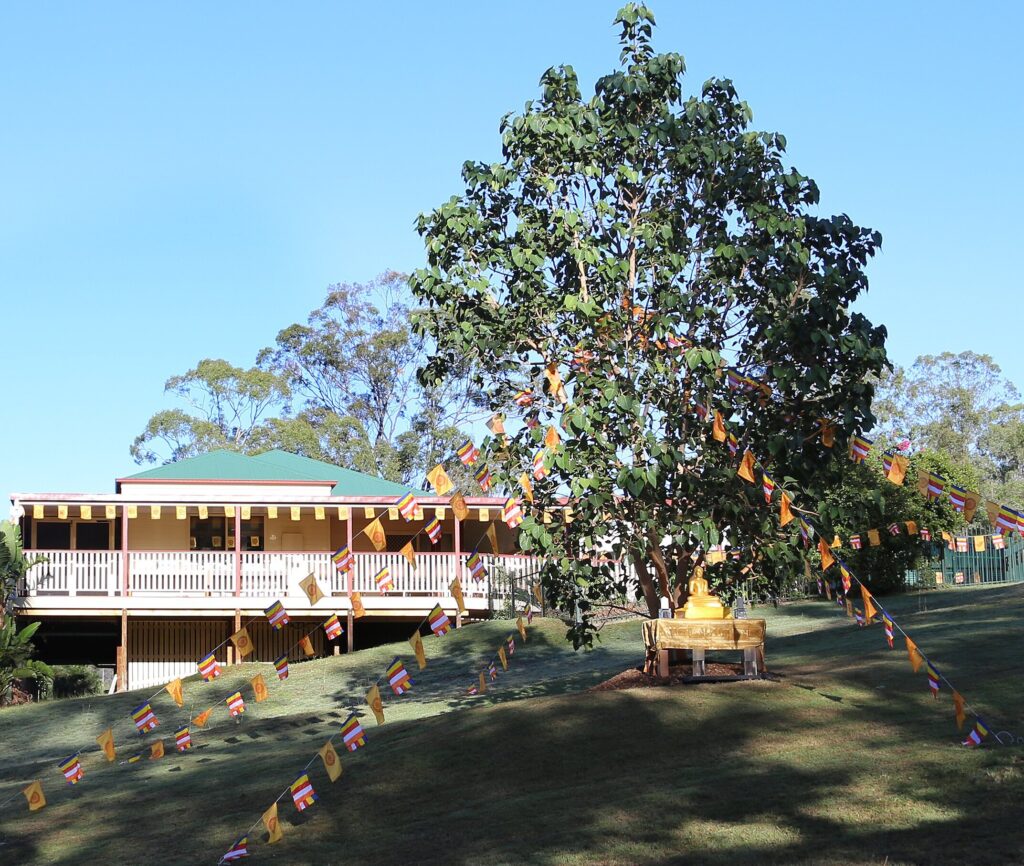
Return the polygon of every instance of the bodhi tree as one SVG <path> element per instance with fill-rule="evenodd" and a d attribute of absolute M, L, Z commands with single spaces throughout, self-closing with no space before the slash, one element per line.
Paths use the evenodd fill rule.
<path fill-rule="evenodd" d="M 697 95 L 683 96 L 683 57 L 653 52 L 651 11 L 631 3 L 618 13 L 622 63 L 584 98 L 572 67 L 554 67 L 541 76 L 541 97 L 501 122 L 503 160 L 495 164 L 465 163 L 465 190 L 419 221 L 428 263 L 412 277 L 412 288 L 432 313 L 419 324 L 437 345 L 420 375 L 427 386 L 465 365 L 493 411 L 508 413 L 504 431 L 482 443 L 494 477 L 514 496 L 522 473 L 542 461 L 522 532 L 522 546 L 547 558 L 542 582 L 550 599 L 578 615 L 570 634 L 577 646 L 591 642 L 593 607 L 624 592 L 600 557 L 610 555 L 631 561 L 652 616 L 662 595 L 679 604 L 695 568 L 704 568 L 714 590 L 730 596 L 745 579 L 776 585 L 802 571 L 794 523 L 781 530 L 775 510 L 766 505 L 759 474 L 756 485 L 736 476 L 740 458 L 748 449 L 797 506 L 811 511 L 838 471 L 831 453 L 844 450 L 853 432 L 871 427 L 872 381 L 885 369 L 884 331 L 848 308 L 867 287 L 864 266 L 882 239 L 843 216 L 816 216 L 816 183 L 783 164 L 784 137 L 750 129 L 751 113 L 728 80 L 710 79 Z M 740 555 L 709 566 L 708 551 L 723 542 Z M 546 510 L 557 503 L 567 507 L 555 520 Z"/>

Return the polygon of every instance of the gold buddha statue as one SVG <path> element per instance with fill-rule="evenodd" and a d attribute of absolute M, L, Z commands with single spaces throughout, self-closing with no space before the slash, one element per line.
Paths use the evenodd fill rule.
<path fill-rule="evenodd" d="M 688 584 L 689 598 L 683 607 L 676 610 L 674 615 L 678 618 L 693 619 L 732 619 L 732 611 L 722 605 L 719 599 L 709 592 L 709 584 L 703 576 L 703 568 L 697 565 Z"/>

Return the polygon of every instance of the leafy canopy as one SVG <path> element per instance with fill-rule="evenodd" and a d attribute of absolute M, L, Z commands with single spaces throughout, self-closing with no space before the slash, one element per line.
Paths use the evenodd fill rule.
<path fill-rule="evenodd" d="M 655 610 L 660 593 L 678 600 L 694 565 L 702 565 L 708 547 L 726 539 L 745 555 L 713 567 L 709 575 L 722 588 L 746 576 L 779 583 L 795 571 L 797 553 L 762 504 L 761 492 L 736 479 L 736 461 L 694 411 L 696 402 L 721 411 L 741 450 L 749 446 L 797 497 L 811 507 L 834 471 L 815 431 L 824 417 L 837 425 L 836 448 L 844 448 L 849 432 L 871 425 L 869 380 L 885 368 L 884 332 L 848 307 L 868 287 L 863 268 L 881 238 L 843 216 L 817 217 L 818 189 L 812 180 L 783 164 L 784 136 L 750 130 L 751 112 L 727 79 L 710 79 L 695 96 L 683 94 L 683 57 L 653 52 L 651 11 L 630 3 L 616 16 L 622 50 L 620 67 L 597 81 L 593 96 L 585 98 L 571 66 L 554 67 L 542 75 L 540 97 L 500 122 L 504 158 L 496 164 L 465 163 L 464 191 L 419 220 L 428 263 L 411 278 L 414 293 L 432 312 L 418 327 L 437 344 L 420 377 L 430 387 L 464 367 L 493 410 L 525 414 L 529 424 L 506 424 L 508 437 L 484 443 L 507 490 L 532 460 L 548 425 L 561 425 L 563 444 L 546 458 L 551 474 L 536 486 L 541 505 L 566 494 L 575 519 L 545 523 L 535 511 L 523 523 L 525 548 L 551 557 L 543 582 L 551 598 L 580 615 L 572 634 L 577 644 L 590 642 L 592 606 L 620 593 L 606 570 L 578 556 L 603 551 L 632 558 L 647 604 Z M 726 365 L 757 382 L 731 393 L 723 383 Z M 532 391 L 533 402 L 523 410 L 514 401 L 518 392 Z"/>

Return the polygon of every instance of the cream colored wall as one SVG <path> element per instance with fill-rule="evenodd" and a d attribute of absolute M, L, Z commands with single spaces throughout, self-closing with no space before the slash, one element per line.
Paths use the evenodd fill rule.
<path fill-rule="evenodd" d="M 292 521 L 287 508 L 281 508 L 277 519 L 264 518 L 264 550 L 271 551 L 289 550 L 294 549 L 294 545 L 283 546 L 284 533 L 299 533 L 303 536 L 301 549 L 307 551 L 331 551 L 331 523 L 337 521 L 326 515 L 324 520 L 316 520 L 314 515 L 304 508 L 303 517 L 298 521 Z"/>
<path fill-rule="evenodd" d="M 128 540 L 129 550 L 189 550 L 189 519 L 177 520 L 173 514 L 164 516 L 157 520 L 141 513 L 138 518 L 129 520 Z"/>

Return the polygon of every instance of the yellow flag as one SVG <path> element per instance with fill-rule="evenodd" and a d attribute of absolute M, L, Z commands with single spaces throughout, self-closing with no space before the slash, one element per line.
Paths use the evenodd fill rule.
<path fill-rule="evenodd" d="M 367 692 L 365 698 L 367 703 L 370 707 L 375 717 L 378 724 L 383 724 L 385 720 L 382 703 L 378 687 L 375 683 Z"/>
<path fill-rule="evenodd" d="M 270 696 L 267 687 L 266 682 L 262 674 L 258 674 L 251 679 L 251 684 L 254 691 L 255 702 L 261 702 L 265 700 Z"/>
<path fill-rule="evenodd" d="M 492 434 L 496 436 L 505 434 L 504 422 L 504 417 L 502 413 L 495 412 L 486 423 L 487 428 Z M 437 495 L 444 495 L 440 493 Z"/>
<path fill-rule="evenodd" d="M 533 594 L 538 604 L 543 606 L 543 601 L 542 586 L 539 582 L 533 584 L 532 588 Z"/>
<path fill-rule="evenodd" d="M 755 458 L 751 451 L 745 450 L 740 466 L 737 471 L 737 475 L 750 483 L 755 483 L 754 469 L 755 467 Z"/>
<path fill-rule="evenodd" d="M 959 730 L 962 730 L 965 719 L 965 703 L 963 698 L 958 692 L 954 690 L 952 696 L 955 712 L 956 723 Z"/>
<path fill-rule="evenodd" d="M 527 473 L 523 472 L 519 477 L 518 482 L 524 494 L 524 496 L 529 503 L 533 503 L 534 500 L 532 483 Z"/>
<path fill-rule="evenodd" d="M 116 506 L 109 504 L 105 506 L 105 516 L 107 520 L 114 520 L 116 517 Z"/>
<path fill-rule="evenodd" d="M 826 597 L 830 601 L 832 600 L 832 596 L 829 581 L 823 581 L 823 585 Z"/>
<path fill-rule="evenodd" d="M 413 649 L 416 657 L 420 671 L 425 668 L 427 663 L 422 639 L 418 630 L 409 638 L 409 642 Z"/>
<path fill-rule="evenodd" d="M 155 504 L 150 506 L 150 515 L 152 520 L 159 520 L 161 517 L 161 505 Z"/>
<path fill-rule="evenodd" d="M 727 437 L 723 418 L 720 411 L 716 410 L 714 414 L 713 427 L 712 425 L 713 438 L 719 442 L 725 442 Z"/>
<path fill-rule="evenodd" d="M 163 740 L 158 740 L 151 745 L 150 761 L 163 758 L 165 754 Z"/>
<path fill-rule="evenodd" d="M 864 609 L 865 624 L 870 624 L 877 614 L 877 610 L 873 603 L 873 597 L 869 590 L 861 583 L 860 587 Z"/>
<path fill-rule="evenodd" d="M 559 447 L 561 440 L 560 434 L 555 426 L 549 426 L 546 431 L 544 439 L 544 446 L 554 451 Z"/>
<path fill-rule="evenodd" d="M 84 520 L 92 520 L 92 509 L 90 505 L 81 505 L 80 510 L 81 518 Z"/>
<path fill-rule="evenodd" d="M 852 601 L 848 597 L 845 603 L 846 613 L 849 618 L 854 618 L 854 613 Z"/>
<path fill-rule="evenodd" d="M 379 518 L 372 521 L 366 528 L 365 533 L 371 543 L 378 552 L 383 550 L 386 546 L 386 535 L 382 524 Z"/>
<path fill-rule="evenodd" d="M 489 509 L 485 508 L 480 508 L 478 514 L 478 520 L 481 522 L 486 522 L 490 520 L 490 514 Z"/>
<path fill-rule="evenodd" d="M 67 519 L 68 515 L 68 505 L 58 505 L 58 518 L 62 520 Z"/>
<path fill-rule="evenodd" d="M 444 506 L 439 506 L 434 508 L 434 516 L 439 520 L 445 519 L 445 510 Z"/>
<path fill-rule="evenodd" d="M 353 613 L 353 617 L 357 619 L 365 616 L 365 609 L 361 600 L 361 594 L 357 592 L 353 592 L 350 598 L 350 602 Z"/>
<path fill-rule="evenodd" d="M 918 473 L 917 490 L 919 494 L 927 497 L 930 478 L 930 474 L 928 470 L 920 469 Z"/>
<path fill-rule="evenodd" d="M 299 646 L 305 656 L 310 657 L 315 656 L 315 651 L 308 635 L 302 637 L 299 642 Z"/>
<path fill-rule="evenodd" d="M 504 647 L 500 646 L 498 649 L 498 656 L 502 666 L 503 670 L 508 671 L 508 663 L 506 653 Z"/>
<path fill-rule="evenodd" d="M 918 527 L 915 521 L 909 520 L 905 522 L 908 535 L 918 535 Z"/>
<path fill-rule="evenodd" d="M 176 505 L 175 508 L 176 520 L 185 520 L 187 516 L 187 510 L 186 506 L 182 505 Z"/>
<path fill-rule="evenodd" d="M 783 492 L 780 497 L 780 526 L 785 526 L 794 519 L 790 507 L 790 499 L 788 495 Z"/>
<path fill-rule="evenodd" d="M 819 537 L 818 547 L 821 558 L 821 565 L 823 570 L 826 570 L 834 564 L 835 560 L 828 545 L 823 538 Z"/>
<path fill-rule="evenodd" d="M 178 678 L 166 685 L 165 688 L 175 702 L 178 707 L 183 707 L 182 680 Z"/>
<path fill-rule="evenodd" d="M 138 515 L 138 510 L 136 504 L 128 504 L 126 507 L 126 514 L 128 519 L 136 519 Z M 202 510 L 203 506 L 199 509 Z"/>
<path fill-rule="evenodd" d="M 268 513 L 267 515 L 269 519 L 276 520 L 278 516 L 278 507 L 275 505 L 270 505 L 266 507 Z"/>
<path fill-rule="evenodd" d="M 822 446 L 829 448 L 834 447 L 835 426 L 829 419 L 821 418 L 819 420 Z"/>
<path fill-rule="evenodd" d="M 22 793 L 26 800 L 30 811 L 37 811 L 46 806 L 46 801 L 40 781 L 34 781 L 22 789 Z"/>
<path fill-rule="evenodd" d="M 893 455 L 891 459 L 892 460 L 890 468 L 886 476 L 889 481 L 897 485 L 902 485 L 904 481 L 909 464 L 909 458 L 901 455 Z"/>
<path fill-rule="evenodd" d="M 464 600 L 464 597 L 460 579 L 457 575 L 451 582 L 449 586 L 450 591 L 457 603 L 458 609 L 461 613 L 467 611 Z"/>
<path fill-rule="evenodd" d="M 500 548 L 498 542 L 496 531 L 496 526 L 493 522 L 488 524 L 486 535 L 489 541 L 493 553 L 496 555 L 500 554 Z"/>
<path fill-rule="evenodd" d="M 320 589 L 314 574 L 312 572 L 304 578 L 298 584 L 307 596 L 311 605 L 314 605 L 325 596 Z"/>
<path fill-rule="evenodd" d="M 486 678 L 482 671 L 479 675 L 479 685 L 478 690 L 479 694 L 484 694 L 487 690 Z"/>
<path fill-rule="evenodd" d="M 314 514 L 315 520 L 321 521 L 325 519 L 325 510 L 324 506 L 314 506 Z"/>
<path fill-rule="evenodd" d="M 521 637 L 524 642 L 527 640 L 527 632 L 526 627 L 523 621 L 522 617 L 518 617 L 516 621 L 516 625 Z"/>
<path fill-rule="evenodd" d="M 444 468 L 440 463 L 427 473 L 427 480 L 431 484 L 435 491 L 436 495 L 443 496 L 453 490 L 454 486 Z"/>
<path fill-rule="evenodd" d="M 241 508 L 241 520 L 251 520 L 251 506 L 247 505 L 243 505 Z"/>
<path fill-rule="evenodd" d="M 350 510 L 348 506 L 338 506 L 337 511 L 338 519 L 342 521 L 348 521 L 350 518 Z"/>
<path fill-rule="evenodd" d="M 880 537 L 879 533 L 877 529 L 869 529 L 867 534 L 870 546 L 880 546 Z"/>
<path fill-rule="evenodd" d="M 289 510 L 290 510 L 290 517 L 291 521 L 296 522 L 301 520 L 301 506 L 291 506 Z"/>
<path fill-rule="evenodd" d="M 262 814 L 262 821 L 268 833 L 267 844 L 274 844 L 280 841 L 283 837 L 279 821 L 277 803 L 276 801 Z"/>
<path fill-rule="evenodd" d="M 224 508 L 225 517 L 230 519 L 234 519 L 235 515 L 235 505 L 225 505 Z"/>
<path fill-rule="evenodd" d="M 194 718 L 192 723 L 196 726 L 202 728 L 208 723 L 213 708 L 209 708 L 198 715 Z"/>
<path fill-rule="evenodd" d="M 327 741 L 318 751 L 324 765 L 326 771 L 332 783 L 342 776 L 342 766 L 338 755 L 331 741 Z"/>
<path fill-rule="evenodd" d="M 206 520 L 208 517 L 208 506 L 201 503 L 198 507 L 198 515 L 201 520 Z"/>
<path fill-rule="evenodd" d="M 365 506 L 363 510 L 364 516 L 367 519 L 371 520 L 375 517 L 375 512 L 374 508 L 369 506 Z"/>
<path fill-rule="evenodd" d="M 399 518 L 399 511 L 397 507 L 389 507 L 387 511 L 387 515 L 389 520 L 393 521 L 397 521 Z"/>
<path fill-rule="evenodd" d="M 36 503 L 33 507 L 33 519 L 38 520 L 44 519 L 45 515 L 45 506 Z"/>
<path fill-rule="evenodd" d="M 830 546 L 833 549 L 837 549 L 841 548 L 842 544 L 841 540 L 837 533 L 835 534 Z"/>
<path fill-rule="evenodd" d="M 416 553 L 410 540 L 401 548 L 400 553 L 409 563 L 412 568 L 416 569 Z"/>
<path fill-rule="evenodd" d="M 237 653 L 240 658 L 244 658 L 253 651 L 253 647 L 251 639 L 247 630 L 247 627 L 243 626 L 229 638 L 234 645 Z"/>
<path fill-rule="evenodd" d="M 450 502 L 455 518 L 460 521 L 464 521 L 468 519 L 469 514 L 469 510 L 462 492 L 456 492 L 451 497 Z"/>
<path fill-rule="evenodd" d="M 108 762 L 113 762 L 116 758 L 116 751 L 113 738 L 112 729 L 109 728 L 96 738 L 96 740 Z"/>
<path fill-rule="evenodd" d="M 905 637 L 905 641 L 909 660 L 913 670 L 915 673 L 919 671 L 922 663 L 922 657 L 915 644 L 909 637 Z"/>
<path fill-rule="evenodd" d="M 979 536 L 972 536 L 973 546 L 975 552 L 984 552 L 986 548 L 986 536 L 981 535 Z"/>

